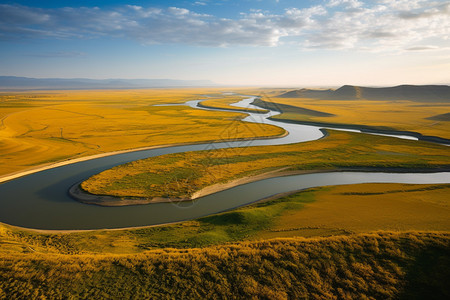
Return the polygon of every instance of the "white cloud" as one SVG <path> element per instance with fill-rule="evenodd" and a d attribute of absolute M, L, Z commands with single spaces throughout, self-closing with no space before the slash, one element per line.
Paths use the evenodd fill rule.
<path fill-rule="evenodd" d="M 165 43 L 207 46 L 211 47 L 241 45 L 260 46 L 278 46 L 284 37 L 288 37 L 302 48 L 355 49 L 369 49 L 375 51 L 410 49 L 416 51 L 425 44 L 429 47 L 447 47 L 450 40 L 450 4 L 442 1 L 412 0 L 373 0 L 364 2 L 359 0 L 330 0 L 323 4 L 301 9 L 297 8 L 286 9 L 283 14 L 272 14 L 258 10 L 242 13 L 238 19 L 221 18 L 194 12 L 185 8 L 171 7 L 164 9 L 131 5 L 122 6 L 114 9 L 86 8 L 41 9 L 15 5 L 0 4 L 0 40 L 44 38 L 92 38 L 107 37 L 133 39 L 145 44 L 160 44 Z M 198 6 L 205 1 L 198 1 Z"/>
<path fill-rule="evenodd" d="M 191 12 L 187 9 L 174 7 L 170 7 L 166 10 L 170 13 L 174 15 L 187 15 Z"/>
<path fill-rule="evenodd" d="M 330 0 L 327 4 L 327 6 L 332 7 L 340 6 L 343 5 L 347 7 L 348 8 L 357 8 L 363 5 L 363 2 L 356 0 Z"/>
<path fill-rule="evenodd" d="M 405 49 L 405 50 L 410 51 L 419 51 L 436 50 L 437 48 L 438 47 L 428 45 L 425 45 L 421 46 L 416 46 Z"/>

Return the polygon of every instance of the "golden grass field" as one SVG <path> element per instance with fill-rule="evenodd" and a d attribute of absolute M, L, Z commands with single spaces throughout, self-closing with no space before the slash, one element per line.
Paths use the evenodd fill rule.
<path fill-rule="evenodd" d="M 446 280 L 449 274 L 448 249 L 450 241 L 449 235 L 444 233 L 409 232 L 405 233 L 377 232 L 378 233 L 313 239 L 289 238 L 240 243 L 192 249 L 176 249 L 170 248 L 147 251 L 141 254 L 125 255 L 102 254 L 98 255 L 87 254 L 73 255 L 36 253 L 32 251 L 24 254 L 5 254 L 0 261 L 0 299 L 126 299 L 138 298 L 147 299 L 207 299 L 211 298 L 240 299 L 431 299 L 446 299 L 450 292 Z"/>
<path fill-rule="evenodd" d="M 289 196 L 295 199 L 310 197 L 311 201 L 304 201 L 302 209 L 293 209 L 287 210 L 276 218 L 273 227 L 257 234 L 257 238 L 263 239 L 277 237 L 304 236 L 319 236 L 360 233 L 380 230 L 401 231 L 417 230 L 450 231 L 450 203 L 447 198 L 450 193 L 450 185 L 384 184 L 357 184 L 353 185 L 334 186 L 312 189 L 307 192 Z"/>
<path fill-rule="evenodd" d="M 343 100 L 327 100 L 292 98 L 281 98 L 271 97 L 270 101 L 277 103 L 286 104 L 319 111 L 336 115 L 329 117 L 319 117 L 290 113 L 275 116 L 274 119 L 288 119 L 292 120 L 359 125 L 363 125 L 400 130 L 417 132 L 423 135 L 430 135 L 450 139 L 450 123 L 446 121 L 429 120 L 428 118 L 450 111 L 450 105 L 447 103 L 433 103 L 429 104 L 403 100 L 404 101 L 395 101 Z"/>
<path fill-rule="evenodd" d="M 231 123 L 237 127 L 236 138 L 252 138 L 256 135 L 261 136 L 281 135 L 285 131 L 274 126 L 250 124 L 235 122 L 235 119 L 245 115 L 231 112 L 215 112 L 193 109 L 186 106 L 153 106 L 154 104 L 179 103 L 201 98 L 205 94 L 219 94 L 221 91 L 206 89 L 156 89 L 152 90 L 77 91 L 46 91 L 40 92 L 0 93 L 0 175 L 8 174 L 52 162 L 113 151 L 160 145 L 201 142 L 218 139 L 223 129 Z"/>

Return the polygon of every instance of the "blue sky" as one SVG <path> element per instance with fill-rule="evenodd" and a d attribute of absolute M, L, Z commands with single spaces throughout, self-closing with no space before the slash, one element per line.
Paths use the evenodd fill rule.
<path fill-rule="evenodd" d="M 252 0 L 234 1 L 228 0 L 170 1 L 69 1 L 65 0 L 45 1 L 0 1 L 0 75 L 8 75 L 44 78 L 48 77 L 208 79 L 225 85 L 304 86 L 336 86 L 344 84 L 370 85 L 421 84 L 450 84 L 450 3 L 446 1 L 418 0 L 308 0 L 301 1 L 281 0 Z"/>

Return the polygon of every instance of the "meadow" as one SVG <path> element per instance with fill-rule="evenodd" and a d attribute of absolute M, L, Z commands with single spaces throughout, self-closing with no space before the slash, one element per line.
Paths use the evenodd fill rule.
<path fill-rule="evenodd" d="M 115 151 L 162 145 L 202 142 L 219 139 L 224 127 L 232 123 L 236 128 L 235 138 L 252 138 L 256 136 L 274 136 L 283 134 L 285 130 L 267 125 L 245 124 L 236 120 L 246 115 L 230 112 L 217 112 L 194 109 L 187 106 L 153 106 L 160 104 L 180 104 L 192 99 L 199 99 L 210 93 L 219 97 L 219 91 L 208 89 L 154 89 L 148 90 L 80 91 L 0 92 L 0 175 L 3 175 L 59 161 Z M 225 99 L 232 96 L 222 95 Z"/>

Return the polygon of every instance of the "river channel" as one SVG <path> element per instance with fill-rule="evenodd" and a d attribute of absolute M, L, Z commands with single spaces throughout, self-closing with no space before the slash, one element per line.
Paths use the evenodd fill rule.
<path fill-rule="evenodd" d="M 191 219 L 228 210 L 251 203 L 278 193 L 321 186 L 375 182 L 416 183 L 450 183 L 450 172 L 430 173 L 397 173 L 339 172 L 308 174 L 271 178 L 238 186 L 200 198 L 194 202 L 176 203 L 158 203 L 145 205 L 114 207 L 105 207 L 83 204 L 73 199 L 68 193 L 71 186 L 86 179 L 95 174 L 120 164 L 140 159 L 172 153 L 218 148 L 285 144 L 315 140 L 323 137 L 322 127 L 278 122 L 267 119 L 279 112 L 272 111 L 266 114 L 250 113 L 245 121 L 275 125 L 284 128 L 289 134 L 281 138 L 265 139 L 257 139 L 250 141 L 218 142 L 193 145 L 186 145 L 123 153 L 75 163 L 38 172 L 0 184 L 0 222 L 28 228 L 52 230 L 77 230 L 136 227 L 175 222 Z M 235 104 L 239 107 L 251 107 L 252 97 Z M 195 100 L 184 104 L 196 108 L 199 100 Z M 396 136 L 400 138 L 417 139 L 410 136 Z"/>

